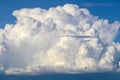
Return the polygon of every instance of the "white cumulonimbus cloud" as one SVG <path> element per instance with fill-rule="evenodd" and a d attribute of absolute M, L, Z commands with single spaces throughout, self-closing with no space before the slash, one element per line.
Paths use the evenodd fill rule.
<path fill-rule="evenodd" d="M 25 8 L 20 10 L 16 10 L 12 13 L 17 19 L 15 24 L 8 24 L 3 28 L 5 29 L 0 29 L 0 71 L 1 73 L 10 74 L 35 74 L 47 72 L 68 73 L 78 73 L 91 72 L 112 71 L 120 71 L 120 45 L 119 43 L 115 43 L 114 40 L 117 34 L 120 27 L 120 23 L 116 21 L 114 23 L 110 24 L 108 20 L 104 19 L 100 19 L 96 16 L 91 15 L 89 11 L 88 10 L 84 8 L 80 8 L 76 5 L 71 4 L 67 4 L 63 6 L 54 7 L 50 8 L 47 10 L 39 8 L 29 9 L 31 8 Z"/>

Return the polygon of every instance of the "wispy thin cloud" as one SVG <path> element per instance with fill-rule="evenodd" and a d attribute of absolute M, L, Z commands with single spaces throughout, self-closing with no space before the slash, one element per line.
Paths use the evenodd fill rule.
<path fill-rule="evenodd" d="M 116 4 L 110 3 L 92 3 L 89 2 L 85 3 L 81 3 L 80 5 L 84 7 L 100 7 L 98 6 L 105 7 L 111 7 L 115 5 Z"/>

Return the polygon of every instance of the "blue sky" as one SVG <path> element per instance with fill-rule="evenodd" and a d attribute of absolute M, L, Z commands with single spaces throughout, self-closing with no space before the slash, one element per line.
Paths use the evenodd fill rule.
<path fill-rule="evenodd" d="M 4 25 L 8 23 L 12 24 L 15 23 L 15 19 L 16 20 L 14 16 L 12 16 L 12 14 L 14 10 L 18 10 L 22 8 L 29 8 L 40 7 L 46 9 L 48 9 L 50 7 L 54 7 L 59 5 L 63 5 L 67 3 L 76 4 L 80 6 L 80 7 L 84 7 L 90 10 L 90 12 L 94 15 L 99 16 L 99 18 L 101 18 L 108 19 L 110 22 L 111 23 L 117 20 L 118 21 L 120 21 L 120 7 L 119 9 L 120 1 L 118 0 L 51 0 L 53 1 L 49 0 L 0 0 L 0 27 L 4 28 L 2 27 L 6 26 Z M 119 37 L 120 39 L 120 35 L 119 33 L 115 41 L 120 42 Z"/>

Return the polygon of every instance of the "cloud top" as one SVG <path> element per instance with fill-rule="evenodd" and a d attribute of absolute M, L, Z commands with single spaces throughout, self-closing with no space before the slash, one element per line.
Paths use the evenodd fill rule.
<path fill-rule="evenodd" d="M 0 29 L 0 70 L 2 73 L 9 74 L 35 74 L 47 72 L 68 73 L 76 73 L 91 72 L 112 71 L 119 71 L 120 63 L 120 45 L 119 43 L 115 43 L 114 40 L 117 34 L 120 27 L 120 23 L 116 21 L 115 23 L 110 24 L 108 20 L 104 19 L 100 19 L 96 16 L 93 16 L 88 10 L 84 8 L 80 8 L 76 5 L 71 4 L 67 4 L 63 6 L 54 7 L 50 8 L 47 10 L 39 8 L 35 8 L 31 9 L 29 8 L 25 8 L 20 10 L 16 10 L 12 13 L 16 18 L 17 19 L 16 24 L 6 24 L 5 28 L 4 29 Z M 81 36 L 83 37 L 78 37 Z"/>

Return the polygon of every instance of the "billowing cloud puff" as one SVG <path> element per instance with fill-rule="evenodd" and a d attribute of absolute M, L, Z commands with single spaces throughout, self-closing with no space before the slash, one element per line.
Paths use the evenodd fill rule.
<path fill-rule="evenodd" d="M 14 11 L 13 14 L 17 19 L 16 24 L 6 24 L 5 28 L 4 29 L 0 29 L 0 72 L 7 74 L 35 74 L 47 72 L 68 73 L 76 73 L 91 72 L 112 71 L 119 71 L 120 63 L 120 45 L 119 43 L 115 43 L 114 40 L 117 34 L 120 27 L 120 23 L 116 21 L 115 23 L 110 24 L 108 20 L 104 19 L 100 19 L 96 16 L 91 15 L 89 11 L 88 10 L 84 8 L 80 8 L 76 5 L 70 4 L 65 4 L 67 5 L 50 8 L 47 10 L 39 8 L 36 8 L 32 9 L 26 8 L 19 10 Z"/>

